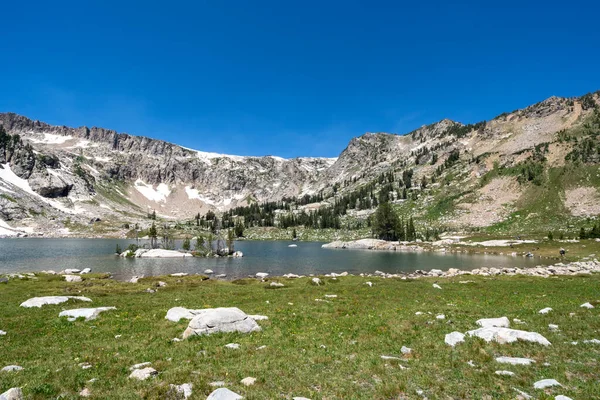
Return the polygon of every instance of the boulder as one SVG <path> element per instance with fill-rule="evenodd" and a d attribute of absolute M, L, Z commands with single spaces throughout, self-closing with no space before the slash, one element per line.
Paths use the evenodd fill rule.
<path fill-rule="evenodd" d="M 171 384 L 170 383 L 170 387 L 172 391 L 179 395 L 178 398 L 182 398 L 185 399 L 189 398 L 192 394 L 193 385 L 190 383 L 187 383 L 179 385 Z M 170 398 L 172 397 L 167 397 Z"/>
<path fill-rule="evenodd" d="M 44 197 L 53 198 L 67 196 L 72 188 L 74 183 L 65 177 L 60 177 L 54 174 L 45 172 L 33 172 L 28 180 L 30 186 L 32 190 Z"/>
<path fill-rule="evenodd" d="M 445 335 L 445 343 L 453 347 L 457 344 L 463 342 L 464 342 L 464 337 L 466 336 L 462 333 L 456 331 Z"/>
<path fill-rule="evenodd" d="M 252 377 L 247 377 L 243 379 L 239 382 L 245 386 L 251 386 L 255 384 L 256 380 L 256 378 Z"/>
<path fill-rule="evenodd" d="M 12 388 L 1 394 L 0 395 L 0 400 L 21 400 L 24 398 L 22 393 L 21 388 Z"/>
<path fill-rule="evenodd" d="M 82 277 L 78 275 L 63 275 L 63 278 L 64 276 L 66 282 L 80 282 L 82 281 Z"/>
<path fill-rule="evenodd" d="M 70 299 L 78 300 L 80 301 L 91 302 L 92 300 L 86 297 L 80 296 L 47 296 L 43 297 L 37 297 L 29 299 L 19 306 L 27 308 L 37 307 L 39 308 L 45 305 L 53 305 L 60 304 L 66 302 Z"/>
<path fill-rule="evenodd" d="M 23 370 L 24 368 L 20 366 L 16 365 L 10 365 L 3 367 L 0 371 L 3 372 L 17 372 Z"/>
<path fill-rule="evenodd" d="M 243 257 L 243 253 L 240 251 L 235 251 L 232 255 L 232 257 L 236 258 L 240 258 Z"/>
<path fill-rule="evenodd" d="M 209 395 L 206 400 L 239 400 L 244 398 L 240 395 L 226 388 L 218 388 Z"/>
<path fill-rule="evenodd" d="M 178 258 L 193 257 L 192 253 L 187 253 L 173 250 L 157 249 L 152 249 L 142 253 L 137 257 L 142 258 Z"/>
<path fill-rule="evenodd" d="M 437 284 L 433 284 L 432 286 L 434 287 L 432 288 L 441 289 L 443 288 Z"/>
<path fill-rule="evenodd" d="M 549 307 L 545 307 L 547 308 L 542 309 L 537 313 L 541 314 L 546 314 L 553 310 L 553 309 Z"/>
<path fill-rule="evenodd" d="M 224 346 L 225 347 L 230 349 L 234 349 L 236 350 L 240 348 L 240 345 L 236 343 L 229 343 Z"/>
<path fill-rule="evenodd" d="M 68 321 L 74 321 L 78 318 L 85 318 L 86 321 L 93 320 L 97 318 L 101 312 L 112 310 L 116 310 L 116 307 L 99 307 L 95 308 L 83 308 L 67 310 L 63 311 L 59 313 L 59 317 L 68 317 Z"/>
<path fill-rule="evenodd" d="M 476 330 L 472 330 L 467 332 L 468 335 L 478 337 L 485 340 L 486 342 L 495 341 L 501 344 L 516 342 L 518 340 L 526 341 L 540 344 L 547 346 L 551 344 L 547 339 L 538 333 L 511 329 L 510 328 L 492 327 L 482 328 Z"/>
<path fill-rule="evenodd" d="M 284 287 L 285 285 L 279 282 L 271 282 L 269 286 L 272 287 Z"/>
<path fill-rule="evenodd" d="M 571 398 L 563 395 L 559 395 L 555 397 L 555 400 L 572 400 Z"/>
<path fill-rule="evenodd" d="M 544 379 L 534 383 L 534 388 L 537 389 L 544 389 L 549 387 L 558 386 L 562 386 L 559 382 L 554 379 Z"/>
<path fill-rule="evenodd" d="M 266 277 L 270 274 L 262 272 L 261 272 L 259 272 L 255 274 L 255 277 L 261 279 L 267 278 Z"/>
<path fill-rule="evenodd" d="M 580 307 L 582 308 L 593 309 L 594 307 L 591 303 L 587 302 L 583 304 Z"/>
<path fill-rule="evenodd" d="M 210 334 L 220 332 L 233 332 L 248 333 L 262 330 L 256 321 L 238 308 L 231 307 L 229 308 L 217 308 L 198 310 L 198 314 L 192 319 L 183 334 L 184 339 L 193 335 L 199 335 Z"/>
<path fill-rule="evenodd" d="M 155 369 L 150 367 L 145 367 L 147 368 L 139 369 L 135 369 L 129 376 L 130 379 L 146 380 L 147 379 L 158 374 L 158 373 Z"/>
<path fill-rule="evenodd" d="M 214 271 L 210 269 L 206 269 L 205 271 L 204 269 L 204 274 L 213 274 L 214 272 Z"/>
<path fill-rule="evenodd" d="M 7 333 L 5 331 L 1 330 L 0 331 L 0 336 L 5 336 Z"/>
<path fill-rule="evenodd" d="M 82 274 L 87 274 L 91 273 L 91 268 L 85 268 L 79 273 Z"/>
<path fill-rule="evenodd" d="M 498 318 L 494 318 L 480 319 L 475 322 L 480 326 L 484 328 L 493 327 L 502 327 L 507 328 L 510 326 L 510 322 L 508 318 L 506 317 L 502 317 Z"/>
<path fill-rule="evenodd" d="M 77 274 L 81 272 L 81 270 L 79 269 L 65 269 L 64 272 L 66 274 Z"/>
<path fill-rule="evenodd" d="M 500 371 L 495 371 L 496 376 L 497 375 L 506 376 L 514 376 L 514 372 L 503 370 L 498 370 Z"/>
<path fill-rule="evenodd" d="M 498 357 L 494 360 L 499 363 L 507 363 L 513 365 L 530 365 L 531 363 L 535 363 L 535 361 L 531 359 L 527 358 L 510 357 L 506 357 L 502 356 L 503 357 Z"/>

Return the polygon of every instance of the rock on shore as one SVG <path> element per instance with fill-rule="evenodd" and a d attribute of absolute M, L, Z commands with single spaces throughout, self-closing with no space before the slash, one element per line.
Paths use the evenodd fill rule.
<path fill-rule="evenodd" d="M 421 251 L 424 249 L 417 245 L 410 245 L 406 242 L 393 242 L 375 239 L 361 239 L 354 241 L 336 241 L 322 245 L 322 248 L 331 249 L 351 249 L 374 250 L 401 251 Z"/>

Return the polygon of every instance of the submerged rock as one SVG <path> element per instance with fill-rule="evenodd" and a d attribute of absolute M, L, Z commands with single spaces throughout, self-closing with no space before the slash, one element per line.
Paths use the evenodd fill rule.
<path fill-rule="evenodd" d="M 220 332 L 233 332 L 248 333 L 261 330 L 260 326 L 251 318 L 245 313 L 238 308 L 232 307 L 228 308 L 217 308 L 197 310 L 197 314 L 193 317 L 183 335 L 184 339 L 193 335 L 199 335 L 210 334 Z"/>
<path fill-rule="evenodd" d="M 19 306 L 27 308 L 37 307 L 39 308 L 45 305 L 53 305 L 60 304 L 66 302 L 70 299 L 78 300 L 80 301 L 91 302 L 92 300 L 86 297 L 80 296 L 47 296 L 43 297 L 37 297 L 29 299 Z"/>
<path fill-rule="evenodd" d="M 68 310 L 63 311 L 59 313 L 59 317 L 68 317 L 68 321 L 74 321 L 78 318 L 85 318 L 86 321 L 93 320 L 97 318 L 101 312 L 112 310 L 116 310 L 116 307 L 99 307 L 95 308 L 83 308 Z"/>

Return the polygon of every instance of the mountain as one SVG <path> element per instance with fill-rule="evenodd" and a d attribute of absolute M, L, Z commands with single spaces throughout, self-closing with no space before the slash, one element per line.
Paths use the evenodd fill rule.
<path fill-rule="evenodd" d="M 185 220 L 210 211 L 222 212 L 250 205 L 284 200 L 296 207 L 282 206 L 281 213 L 332 207 L 346 220 L 364 219 L 371 213 L 378 199 L 391 200 L 401 214 L 411 214 L 422 223 L 462 230 L 513 225 L 514 219 L 528 220 L 545 228 L 556 223 L 553 219 L 559 212 L 574 218 L 585 218 L 600 213 L 598 166 L 600 159 L 600 91 L 577 98 L 553 97 L 524 109 L 503 114 L 489 121 L 466 125 L 446 119 L 403 135 L 371 133 L 352 139 L 338 158 L 311 158 L 247 157 L 201 152 L 159 140 L 119 133 L 101 128 L 53 126 L 12 113 L 0 113 L 0 235 L 32 234 L 57 235 L 123 235 L 122 225 L 135 223 L 148 224 L 147 214 L 154 211 L 164 219 Z"/>

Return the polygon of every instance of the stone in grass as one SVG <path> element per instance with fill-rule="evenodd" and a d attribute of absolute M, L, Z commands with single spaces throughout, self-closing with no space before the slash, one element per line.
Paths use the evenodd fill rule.
<path fill-rule="evenodd" d="M 547 307 L 542 309 L 537 313 L 542 314 L 547 314 L 554 309 L 551 309 L 553 308 Z"/>
<path fill-rule="evenodd" d="M 506 357 L 502 356 L 503 357 L 498 357 L 494 360 L 499 363 L 505 363 L 513 365 L 529 365 L 536 362 L 534 360 L 527 358 L 510 357 Z"/>
<path fill-rule="evenodd" d="M 93 320 L 97 318 L 101 312 L 112 310 L 116 310 L 116 307 L 99 307 L 95 308 L 83 308 L 67 310 L 63 311 L 59 313 L 59 317 L 68 317 L 68 321 L 74 321 L 78 318 L 85 318 L 86 321 Z"/>
<path fill-rule="evenodd" d="M 229 308 L 218 308 L 201 310 L 190 322 L 183 334 L 184 339 L 194 335 L 202 335 L 223 332 L 233 332 L 248 333 L 262 330 L 256 321 L 238 308 L 231 307 Z"/>
<path fill-rule="evenodd" d="M 544 379 L 534 383 L 534 388 L 537 389 L 544 389 L 549 387 L 558 386 L 562 386 L 559 382 L 554 379 Z"/>
<path fill-rule="evenodd" d="M 432 288 L 441 289 L 443 288 L 437 284 L 433 284 L 432 286 L 434 287 Z"/>
<path fill-rule="evenodd" d="M 572 400 L 571 398 L 563 395 L 559 395 L 555 397 L 555 400 Z"/>
<path fill-rule="evenodd" d="M 146 380 L 147 379 L 158 374 L 158 373 L 155 369 L 150 367 L 145 367 L 147 368 L 139 369 L 135 369 L 129 376 L 130 379 Z"/>
<path fill-rule="evenodd" d="M 228 343 L 230 344 L 226 344 L 224 347 L 231 349 L 239 349 L 240 347 L 240 345 L 236 343 Z"/>
<path fill-rule="evenodd" d="M 532 396 L 531 396 L 525 392 L 520 390 L 516 388 L 513 388 L 520 396 L 521 399 L 526 399 L 524 400 L 532 399 Z"/>
<path fill-rule="evenodd" d="M 22 393 L 21 388 L 12 388 L 1 394 L 0 395 L 0 400 L 21 400 L 24 398 Z"/>
<path fill-rule="evenodd" d="M 412 353 L 412 349 L 405 346 L 402 346 L 401 351 L 402 354 L 410 354 Z"/>
<path fill-rule="evenodd" d="M 488 342 L 494 341 L 501 344 L 516 342 L 518 340 L 542 344 L 542 345 L 547 346 L 551 344 L 545 337 L 538 333 L 511 329 L 507 328 L 492 327 L 490 328 L 481 328 L 476 330 L 472 330 L 467 332 L 468 335 L 478 337 Z"/>
<path fill-rule="evenodd" d="M 80 282 L 82 281 L 82 277 L 78 275 L 63 275 L 63 278 L 64 276 L 66 282 Z"/>
<path fill-rule="evenodd" d="M 209 383 L 209 386 L 214 387 L 221 387 L 225 386 L 225 382 L 223 381 L 214 381 Z"/>
<path fill-rule="evenodd" d="M 445 315 L 444 314 L 440 314 L 436 316 L 436 319 L 440 320 L 444 320 L 445 319 Z"/>
<path fill-rule="evenodd" d="M 256 378 L 252 377 L 246 377 L 240 381 L 240 383 L 246 386 L 251 386 L 255 384 L 256 380 Z"/>
<path fill-rule="evenodd" d="M 484 328 L 491 327 L 502 327 L 507 328 L 510 326 L 510 322 L 508 318 L 506 317 L 502 317 L 498 318 L 490 318 L 480 319 L 475 322 L 480 326 Z"/>
<path fill-rule="evenodd" d="M 315 286 L 320 286 L 322 283 L 321 279 L 316 277 L 315 277 L 311 279 L 312 284 L 317 285 Z"/>
<path fill-rule="evenodd" d="M 24 368 L 20 366 L 16 365 L 10 365 L 2 368 L 0 371 L 5 372 L 17 372 L 23 370 Z"/>
<path fill-rule="evenodd" d="M 272 287 L 284 287 L 285 285 L 279 282 L 271 282 L 269 286 Z"/>
<path fill-rule="evenodd" d="M 464 337 L 466 336 L 462 333 L 456 331 L 445 335 L 445 343 L 453 347 L 457 344 L 460 343 L 464 342 Z"/>
<path fill-rule="evenodd" d="M 84 388 L 84 389 L 80 391 L 79 396 L 84 397 L 89 397 L 91 396 L 91 392 L 88 388 Z"/>
<path fill-rule="evenodd" d="M 550 331 L 557 331 L 559 330 L 559 326 L 555 324 L 549 324 L 548 327 Z"/>
<path fill-rule="evenodd" d="M 5 331 L 1 330 L 0 331 L 0 336 L 3 336 L 7 334 Z"/>
<path fill-rule="evenodd" d="M 209 395 L 206 400 L 239 400 L 244 398 L 240 395 L 226 388 L 218 388 Z"/>
<path fill-rule="evenodd" d="M 373 285 L 373 283 L 369 281 L 364 283 L 366 284 L 364 285 L 368 285 L 370 287 L 374 286 Z"/>
<path fill-rule="evenodd" d="M 580 307 L 582 308 L 593 309 L 594 307 L 591 303 L 587 302 L 583 304 Z"/>
<path fill-rule="evenodd" d="M 188 398 L 192 395 L 192 391 L 193 387 L 192 383 L 186 383 L 180 385 L 170 384 L 171 391 L 172 391 L 183 396 L 184 400 Z"/>
<path fill-rule="evenodd" d="M 495 371 L 496 376 L 497 375 L 506 376 L 513 376 L 515 375 L 514 372 L 503 370 L 498 370 L 500 371 Z"/>
<path fill-rule="evenodd" d="M 92 300 L 86 297 L 80 296 L 47 296 L 43 297 L 37 297 L 31 298 L 24 302 L 19 306 L 27 308 L 37 307 L 40 308 L 45 305 L 53 305 L 60 304 L 66 302 L 70 299 L 78 300 L 80 301 L 91 302 Z"/>
<path fill-rule="evenodd" d="M 293 397 L 292 400 L 310 400 L 310 399 L 303 397 Z"/>
<path fill-rule="evenodd" d="M 151 362 L 143 362 L 134 365 L 130 367 L 130 371 L 137 370 L 135 369 L 140 369 L 148 366 L 151 365 Z"/>

